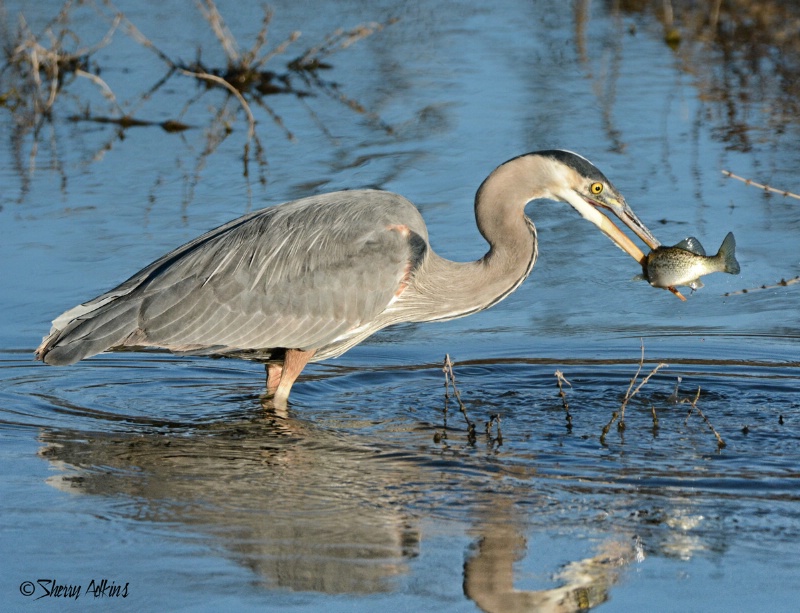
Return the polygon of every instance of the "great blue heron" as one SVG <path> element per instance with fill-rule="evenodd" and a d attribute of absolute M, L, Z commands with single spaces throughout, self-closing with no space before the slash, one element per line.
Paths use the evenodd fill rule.
<path fill-rule="evenodd" d="M 512 293 L 529 276 L 537 256 L 537 232 L 524 210 L 531 200 L 543 198 L 567 202 L 640 263 L 644 257 L 640 249 L 602 213 L 607 208 L 653 249 L 660 244 L 604 175 L 584 157 L 564 150 L 544 150 L 516 157 L 496 168 L 479 187 L 474 203 L 478 229 L 489 244 L 489 252 L 476 262 L 453 262 L 439 257 L 430 247 L 425 223 L 416 207 L 400 195 L 378 190 L 341 191 L 313 196 L 256 211 L 218 227 L 158 259 L 114 289 L 60 315 L 36 352 L 36 358 L 49 364 L 66 365 L 108 349 L 153 347 L 195 354 L 238 357 L 266 363 L 268 393 L 277 405 L 284 405 L 294 382 L 307 363 L 338 356 L 380 329 L 399 322 L 441 321 L 469 315 L 489 308 Z"/>

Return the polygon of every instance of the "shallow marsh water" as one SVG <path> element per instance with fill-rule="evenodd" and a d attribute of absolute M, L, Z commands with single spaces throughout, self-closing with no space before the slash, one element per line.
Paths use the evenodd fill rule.
<path fill-rule="evenodd" d="M 211 156 L 201 156 L 224 96 L 211 91 L 179 117 L 188 99 L 201 92 L 191 80 L 174 79 L 135 111 L 153 122 L 179 118 L 194 128 L 175 135 L 150 126 L 118 132 L 107 124 L 66 121 L 75 108 L 67 97 L 42 132 L 34 170 L 30 167 L 31 134 L 14 130 L 12 114 L 3 111 L 0 162 L 0 252 L 4 314 L 0 327 L 0 450 L 3 462 L 0 601 L 4 610 L 335 610 L 608 610 L 709 611 L 794 610 L 800 587 L 800 395 L 800 285 L 724 295 L 798 276 L 799 204 L 722 177 L 722 169 L 797 192 L 798 126 L 780 105 L 767 74 L 741 72 L 736 53 L 725 55 L 687 37 L 675 51 L 664 43 L 663 26 L 650 10 L 627 14 L 602 3 L 368 3 L 351 0 L 309 10 L 305 3 L 275 2 L 271 36 L 276 43 L 299 28 L 301 50 L 334 29 L 369 21 L 399 21 L 329 58 L 332 68 L 320 75 L 339 89 L 297 82 L 312 95 L 264 97 L 295 140 L 254 105 L 268 166 L 260 185 L 255 161 L 246 180 L 241 161 L 247 126 L 240 111 L 229 119 L 233 130 Z M 129 353 L 100 356 L 66 369 L 33 363 L 31 352 L 58 313 L 109 288 L 179 243 L 248 210 L 317 192 L 370 185 L 402 193 L 420 206 L 437 252 L 453 259 L 478 258 L 483 247 L 471 216 L 474 191 L 493 166 L 521 152 L 554 147 L 574 149 L 596 162 L 665 244 L 693 234 L 713 246 L 730 230 L 736 234 L 741 276 L 714 275 L 683 304 L 668 293 L 632 281 L 637 266 L 564 205 L 536 202 L 527 209 L 539 228 L 541 256 L 529 281 L 489 312 L 449 323 L 391 328 L 335 361 L 311 366 L 293 391 L 288 417 L 262 407 L 263 368 L 243 362 Z M 170 57 L 193 57 L 198 46 L 207 65 L 224 65 L 224 55 L 199 12 L 182 4 L 131 2 L 119 8 Z M 151 87 L 164 73 L 154 55 L 119 33 L 94 58 L 123 105 Z M 261 9 L 220 2 L 220 10 L 244 49 L 258 32 Z M 667 362 L 628 404 L 624 429 L 600 437 L 638 368 L 644 343 L 642 375 Z M 454 359 L 457 385 L 478 435 L 472 442 L 452 396 L 446 408 L 441 364 L 446 352 Z M 61 5 L 6 1 L 9 22 L 21 11 L 38 32 Z M 78 81 L 69 90 L 100 116 L 111 112 L 91 83 Z M 88 41 L 101 39 L 108 26 L 90 11 L 71 25 Z M 77 603 L 44 596 L 47 580 L 83 588 Z M 127 586 L 127 597 L 88 594 L 90 582 Z M 707 423 L 681 399 L 692 399 L 700 387 L 698 406 L 726 444 L 721 448 Z M 571 429 L 559 394 L 554 371 L 564 372 Z M 502 439 L 482 425 L 499 414 Z M 337 93 L 358 102 L 368 113 L 355 112 Z"/>

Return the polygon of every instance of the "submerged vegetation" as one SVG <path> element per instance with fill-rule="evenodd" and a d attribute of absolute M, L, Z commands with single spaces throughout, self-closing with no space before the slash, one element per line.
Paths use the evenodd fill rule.
<path fill-rule="evenodd" d="M 657 363 L 647 375 L 640 379 L 645 362 L 644 342 L 642 344 L 638 367 L 624 394 L 619 408 L 612 411 L 611 417 L 600 432 L 599 440 L 602 446 L 608 447 L 607 437 L 615 421 L 619 435 L 623 439 L 626 430 L 625 411 L 630 402 L 660 370 L 670 365 L 663 362 Z M 454 398 L 466 422 L 467 444 L 474 446 L 477 440 L 475 423 L 468 417 L 466 407 L 457 388 L 453 362 L 448 353 L 445 357 L 442 370 L 445 376 L 445 386 L 442 428 L 434 433 L 434 443 L 446 445 L 448 426 L 447 422 L 449 401 Z M 685 404 L 691 405 L 684 420 L 685 427 L 693 411 L 697 413 L 712 432 L 717 442 L 717 450 L 723 449 L 727 445 L 698 404 L 701 392 L 700 386 L 693 397 L 681 397 L 679 388 L 683 377 L 678 376 L 676 381 L 674 391 L 664 399 L 664 404 L 673 406 Z M 574 387 L 561 370 L 556 370 L 554 374 L 562 407 L 565 414 L 567 435 L 572 435 L 575 422 L 563 384 Z M 504 441 L 500 427 L 501 413 L 491 413 L 485 424 L 486 441 L 489 448 L 499 448 Z M 660 424 L 654 403 L 648 402 L 652 419 L 652 433 L 654 438 L 658 435 Z M 497 437 L 491 437 L 493 425 L 497 425 Z"/>
<path fill-rule="evenodd" d="M 37 34 L 20 13 L 14 33 L 8 23 L 1 24 L 4 41 L 0 71 L 0 107 L 12 113 L 14 127 L 11 142 L 24 197 L 36 166 L 40 146 L 47 141 L 57 151 L 56 133 L 52 124 L 62 119 L 111 125 L 118 129 L 92 158 L 97 159 L 131 127 L 158 126 L 168 133 L 179 133 L 194 127 L 183 118 L 208 92 L 223 93 L 222 101 L 214 100 L 205 133 L 205 145 L 196 162 L 187 200 L 191 200 L 191 193 L 209 156 L 232 134 L 239 115 L 243 114 L 248 128 L 242 144 L 243 176 L 250 182 L 252 161 L 257 166 L 257 181 L 266 183 L 266 148 L 256 129 L 257 120 L 252 107 L 259 107 L 291 141 L 295 136 L 266 101 L 267 96 L 291 95 L 305 107 L 317 125 L 325 129 L 305 99 L 323 94 L 390 131 L 377 115 L 343 93 L 338 84 L 323 77 L 323 72 L 332 68 L 331 56 L 382 30 L 388 24 L 368 23 L 349 29 L 335 29 L 320 42 L 312 44 L 296 55 L 288 53 L 302 36 L 297 30 L 276 45 L 269 44 L 269 29 L 274 13 L 265 5 L 261 25 L 250 47 L 243 51 L 213 0 L 198 0 L 197 7 L 222 48 L 227 62 L 222 66 L 209 65 L 202 58 L 202 48 L 198 48 L 195 61 L 186 62 L 169 56 L 109 0 L 66 1 L 53 19 Z M 123 35 L 151 52 L 156 64 L 146 69 L 159 76 L 151 87 L 123 102 L 102 75 L 103 69 L 97 52 L 114 44 Z M 181 92 L 186 102 L 173 118 L 166 120 L 148 119 L 142 107 L 168 85 Z M 91 20 L 107 23 L 106 32 L 100 39 L 86 44 L 82 32 Z M 89 95 L 75 84 L 82 79 L 90 82 L 108 104 L 105 110 L 96 110 Z M 176 81 L 186 76 L 201 87 L 193 90 Z M 56 154 L 52 159 L 65 184 L 67 177 Z"/>

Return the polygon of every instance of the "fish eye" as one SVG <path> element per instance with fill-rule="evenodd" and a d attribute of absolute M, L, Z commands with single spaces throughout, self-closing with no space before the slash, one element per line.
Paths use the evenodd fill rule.
<path fill-rule="evenodd" d="M 591 184 L 590 189 L 591 193 L 595 195 L 599 195 L 603 191 L 604 187 L 602 183 L 600 182 L 595 182 Z"/>

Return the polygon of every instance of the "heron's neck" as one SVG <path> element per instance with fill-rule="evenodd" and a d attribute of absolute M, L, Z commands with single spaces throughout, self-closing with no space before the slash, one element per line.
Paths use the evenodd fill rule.
<path fill-rule="evenodd" d="M 525 280 L 532 270 L 537 254 L 537 240 L 535 226 L 524 214 L 525 206 L 530 200 L 547 195 L 526 185 L 524 169 L 520 164 L 509 164 L 500 167 L 488 177 L 476 195 L 475 214 L 479 231 L 489 244 L 489 251 L 480 260 L 465 263 L 449 261 L 431 251 L 415 277 L 415 318 L 419 321 L 441 320 L 464 316 L 487 308 L 505 298 Z"/>

